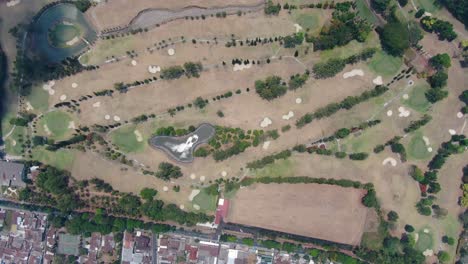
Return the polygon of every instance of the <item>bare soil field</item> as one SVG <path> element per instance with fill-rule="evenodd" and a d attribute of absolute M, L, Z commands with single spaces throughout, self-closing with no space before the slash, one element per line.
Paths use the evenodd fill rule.
<path fill-rule="evenodd" d="M 267 185 L 256 185 L 239 190 L 235 198 L 231 203 L 227 220 L 229 222 L 264 228 L 284 232 L 313 237 L 346 244 L 359 245 L 361 238 L 368 209 L 361 204 L 361 199 L 366 191 L 329 185 L 307 184 L 269 184 Z"/>

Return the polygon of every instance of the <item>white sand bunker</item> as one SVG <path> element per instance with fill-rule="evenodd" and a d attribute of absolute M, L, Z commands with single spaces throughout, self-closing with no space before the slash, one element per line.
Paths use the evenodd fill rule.
<path fill-rule="evenodd" d="M 16 146 L 17 143 L 16 140 L 12 140 L 11 144 L 12 146 Z"/>
<path fill-rule="evenodd" d="M 61 101 L 65 101 L 67 98 L 67 96 L 65 95 L 61 95 L 60 98 Z"/>
<path fill-rule="evenodd" d="M 423 232 L 425 233 L 429 233 L 429 229 L 424 229 Z"/>
<path fill-rule="evenodd" d="M 181 210 L 182 210 L 186 207 L 182 204 L 179 206 Z"/>
<path fill-rule="evenodd" d="M 101 106 L 101 102 L 99 101 L 92 104 L 92 106 L 96 108 L 100 107 Z"/>
<path fill-rule="evenodd" d="M 54 95 L 56 90 L 52 89 L 55 84 L 55 81 L 49 81 L 48 83 L 44 84 L 43 85 L 43 89 L 46 91 L 48 91 L 49 95 Z"/>
<path fill-rule="evenodd" d="M 132 60 L 131 63 L 132 66 L 136 66 L 137 65 L 137 61 L 136 60 Z"/>
<path fill-rule="evenodd" d="M 359 69 L 354 69 L 351 71 L 347 72 L 343 74 L 343 78 L 345 79 L 356 76 L 364 76 L 364 74 L 363 70 Z"/>
<path fill-rule="evenodd" d="M 75 36 L 74 38 L 66 42 L 67 47 L 68 46 L 72 46 L 76 44 L 78 42 L 79 42 L 80 39 L 79 38 Z"/>
<path fill-rule="evenodd" d="M 409 99 L 409 95 L 407 94 L 403 94 L 402 98 L 405 100 L 408 100 Z"/>
<path fill-rule="evenodd" d="M 113 119 L 115 121 L 120 121 L 121 120 L 119 116 L 114 116 Z"/>
<path fill-rule="evenodd" d="M 166 192 L 170 189 L 166 186 L 164 186 L 163 189 L 164 192 Z"/>
<path fill-rule="evenodd" d="M 159 66 L 155 66 L 152 65 L 148 66 L 148 72 L 151 73 L 155 74 L 156 73 L 161 71 L 161 68 Z"/>
<path fill-rule="evenodd" d="M 34 108 L 29 101 L 26 101 L 26 111 L 34 110 Z"/>
<path fill-rule="evenodd" d="M 43 125 L 44 131 L 45 131 L 47 135 L 51 135 L 52 134 L 50 130 L 46 124 Z"/>
<path fill-rule="evenodd" d="M 282 119 L 287 120 L 288 120 L 293 117 L 294 117 L 294 113 L 293 111 L 289 111 L 287 115 L 283 115 L 282 118 Z"/>
<path fill-rule="evenodd" d="M 233 67 L 233 71 L 241 71 L 245 69 L 248 69 L 252 67 L 252 64 L 248 63 L 250 64 L 235 64 Z"/>
<path fill-rule="evenodd" d="M 389 164 L 394 167 L 398 164 L 397 163 L 396 159 L 392 158 L 393 157 L 389 157 L 385 159 L 384 159 L 382 163 L 383 166 L 384 164 L 384 166 L 388 164 Z"/>
<path fill-rule="evenodd" d="M 200 176 L 200 181 L 203 182 L 205 181 L 205 176 Z"/>
<path fill-rule="evenodd" d="M 141 142 L 143 141 L 143 137 L 141 133 L 137 130 L 135 130 L 134 133 L 136 137 L 137 142 Z"/>
<path fill-rule="evenodd" d="M 402 106 L 398 108 L 399 113 L 399 117 L 406 117 L 410 116 L 410 111 L 405 108 L 405 107 Z"/>
<path fill-rule="evenodd" d="M 76 83 L 72 83 L 71 86 L 73 88 L 77 88 L 78 86 L 78 84 Z"/>
<path fill-rule="evenodd" d="M 392 110 L 388 110 L 387 113 L 388 118 L 389 117 L 393 115 L 393 111 Z"/>
<path fill-rule="evenodd" d="M 419 238 L 419 234 L 417 233 L 415 233 L 414 237 L 414 241 L 417 242 Z"/>
<path fill-rule="evenodd" d="M 426 146 L 429 146 L 430 145 L 430 141 L 429 141 L 428 137 L 424 136 L 422 137 L 424 142 L 425 142 Z"/>
<path fill-rule="evenodd" d="M 74 121 L 70 121 L 68 127 L 70 129 L 75 129 L 76 127 L 75 126 L 75 122 Z"/>
<path fill-rule="evenodd" d="M 427 151 L 431 153 L 433 151 L 432 147 L 428 147 L 427 150 Z"/>
<path fill-rule="evenodd" d="M 422 254 L 427 257 L 433 256 L 434 254 L 432 249 L 426 249 Z"/>
<path fill-rule="evenodd" d="M 222 171 L 221 173 L 222 177 L 226 177 L 227 176 L 227 172 L 226 171 Z"/>
<path fill-rule="evenodd" d="M 449 129 L 448 131 L 450 135 L 455 135 L 456 133 L 457 132 L 453 129 Z"/>
<path fill-rule="evenodd" d="M 271 142 L 269 141 L 265 141 L 263 144 L 262 148 L 264 149 L 262 150 L 267 150 L 269 147 Z"/>
<path fill-rule="evenodd" d="M 302 103 L 302 99 L 300 98 L 296 98 L 295 101 L 296 104 L 301 104 Z"/>
<path fill-rule="evenodd" d="M 462 112 L 458 112 L 457 114 L 457 118 L 463 118 L 464 114 Z"/>
<path fill-rule="evenodd" d="M 193 204 L 193 208 L 196 210 L 200 210 L 200 206 L 197 204 Z"/>
<path fill-rule="evenodd" d="M 383 81 L 382 76 L 377 76 L 374 80 L 373 78 L 373 83 L 376 85 L 382 85 L 383 83 Z"/>
<path fill-rule="evenodd" d="M 267 127 L 272 124 L 272 120 L 270 118 L 266 117 L 261 121 L 260 126 L 263 128 Z"/>
<path fill-rule="evenodd" d="M 196 175 L 193 173 L 191 174 L 190 175 L 190 179 L 195 180 L 196 179 Z"/>
<path fill-rule="evenodd" d="M 21 3 L 21 0 L 14 0 L 6 2 L 6 6 L 8 7 L 12 7 L 17 5 Z"/>
<path fill-rule="evenodd" d="M 198 189 L 194 189 L 194 191 L 193 189 L 188 197 L 189 202 L 190 201 L 193 201 L 194 197 L 198 195 L 200 192 L 200 190 Z"/>
<path fill-rule="evenodd" d="M 175 55 L 175 50 L 173 48 L 169 48 L 171 49 L 168 49 L 167 53 L 168 51 L 168 55 L 172 56 Z"/>
<path fill-rule="evenodd" d="M 104 119 L 105 118 L 107 120 L 111 119 L 110 118 L 110 115 L 105 115 Z"/>
<path fill-rule="evenodd" d="M 302 30 L 304 29 L 298 24 L 294 24 L 294 25 L 296 32 L 297 33 Z"/>

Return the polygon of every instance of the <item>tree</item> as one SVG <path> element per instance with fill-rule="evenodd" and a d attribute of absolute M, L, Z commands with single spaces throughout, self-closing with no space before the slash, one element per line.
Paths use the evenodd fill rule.
<path fill-rule="evenodd" d="M 415 230 L 413 226 L 407 224 L 404 228 L 406 232 L 411 233 L 415 231 L 413 230 Z"/>
<path fill-rule="evenodd" d="M 415 18 L 418 18 L 423 17 L 421 16 L 425 14 L 425 9 L 423 8 L 419 9 L 415 14 Z"/>
<path fill-rule="evenodd" d="M 339 130 L 335 132 L 335 136 L 339 138 L 344 138 L 348 136 L 351 132 L 349 129 L 346 128 L 343 128 L 339 129 Z"/>
<path fill-rule="evenodd" d="M 420 168 L 419 168 L 415 165 L 411 165 L 410 170 L 410 174 L 413 178 L 415 180 L 420 183 L 424 181 L 425 177 L 424 178 L 424 174 Z"/>
<path fill-rule="evenodd" d="M 276 5 L 275 6 L 271 0 L 268 0 L 268 1 L 265 6 L 264 12 L 268 15 L 278 15 L 281 9 L 281 5 L 279 3 Z"/>
<path fill-rule="evenodd" d="M 127 85 L 126 85 L 122 82 L 118 82 L 120 83 L 115 83 L 114 85 L 114 89 L 120 92 L 121 93 L 125 93 L 128 89 Z"/>
<path fill-rule="evenodd" d="M 168 79 L 168 80 L 181 78 L 185 72 L 184 68 L 181 66 L 170 66 L 172 67 L 165 68 L 161 70 L 161 74 L 160 75 L 162 79 Z"/>
<path fill-rule="evenodd" d="M 197 78 L 200 77 L 200 74 L 199 74 L 202 70 L 203 68 L 201 63 L 199 62 L 196 63 L 192 62 L 185 62 L 184 65 L 185 72 L 188 78 L 193 77 Z"/>
<path fill-rule="evenodd" d="M 386 11 L 390 3 L 390 0 L 371 0 L 371 7 L 379 13 L 382 13 Z"/>
<path fill-rule="evenodd" d="M 449 261 L 450 261 L 450 255 L 445 251 L 440 250 L 437 255 L 438 258 L 440 262 L 445 263 Z"/>
<path fill-rule="evenodd" d="M 206 99 L 205 101 L 202 97 L 197 97 L 194 102 L 194 104 L 197 108 L 202 109 L 207 105 Z"/>
<path fill-rule="evenodd" d="M 443 69 L 446 68 L 446 69 L 450 67 L 451 65 L 450 56 L 446 53 L 442 53 L 444 54 L 438 54 L 430 58 L 429 62 L 433 68 L 434 67 L 438 71 Z"/>
<path fill-rule="evenodd" d="M 169 179 L 174 179 L 182 177 L 182 173 L 180 167 L 179 167 L 167 162 L 161 162 L 159 165 L 158 170 L 156 173 L 156 177 L 160 178 L 166 181 L 171 180 Z"/>
<path fill-rule="evenodd" d="M 446 235 L 445 234 L 442 238 L 442 242 L 447 244 L 450 245 L 454 245 L 455 243 L 455 239 L 452 237 L 450 237 Z"/>
<path fill-rule="evenodd" d="M 397 213 L 396 212 L 392 210 L 393 211 L 391 211 L 387 214 L 388 220 L 393 222 L 397 221 L 399 217 Z"/>
<path fill-rule="evenodd" d="M 446 72 L 442 71 L 439 71 L 437 72 L 429 78 L 429 82 L 432 88 L 441 88 L 447 85 L 448 74 Z"/>
<path fill-rule="evenodd" d="M 157 191 L 153 189 L 149 188 L 143 188 L 140 193 L 140 196 L 144 199 L 148 201 L 152 201 L 157 194 Z"/>
<path fill-rule="evenodd" d="M 305 73 L 301 75 L 301 74 L 292 75 L 288 83 L 288 88 L 291 90 L 295 90 L 303 86 L 309 77 L 309 76 L 308 72 Z"/>
<path fill-rule="evenodd" d="M 408 31 L 407 26 L 399 22 L 388 22 L 383 28 L 380 33 L 380 38 L 382 46 L 385 51 L 391 55 L 396 56 L 402 56 L 404 52 L 409 46 L 409 35 Z"/>
<path fill-rule="evenodd" d="M 331 59 L 325 62 L 316 63 L 313 67 L 313 71 L 315 75 L 316 78 L 322 79 L 332 77 L 336 75 L 339 72 L 343 70 L 346 64 L 344 60 L 338 59 Z"/>
<path fill-rule="evenodd" d="M 367 194 L 362 198 L 362 202 L 364 206 L 369 207 L 377 207 L 378 205 L 378 200 L 377 202 L 376 194 L 374 189 L 369 189 L 371 190 L 368 190 Z"/>
<path fill-rule="evenodd" d="M 431 89 L 425 93 L 426 98 L 429 102 L 434 103 L 435 103 L 438 101 L 442 100 L 448 96 L 448 91 L 447 91 L 440 89 Z"/>
<path fill-rule="evenodd" d="M 256 91 L 262 99 L 271 100 L 284 95 L 286 93 L 287 89 L 285 85 L 283 85 L 281 78 L 278 76 L 272 76 L 268 77 L 264 80 L 257 80 L 255 83 L 255 87 Z"/>
<path fill-rule="evenodd" d="M 386 237 L 383 242 L 384 250 L 392 254 L 396 253 L 400 251 L 400 242 L 398 238 L 394 237 Z"/>
<path fill-rule="evenodd" d="M 398 0 L 398 3 L 403 7 L 407 5 L 408 1 L 409 0 Z"/>

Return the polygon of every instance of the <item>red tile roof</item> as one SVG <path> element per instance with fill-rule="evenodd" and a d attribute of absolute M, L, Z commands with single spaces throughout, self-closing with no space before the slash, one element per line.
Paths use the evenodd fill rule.
<path fill-rule="evenodd" d="M 221 198 L 220 198 L 218 202 L 218 206 L 216 211 L 215 220 L 215 224 L 219 224 L 221 221 L 222 218 L 223 220 L 227 216 L 229 208 L 229 200 Z"/>

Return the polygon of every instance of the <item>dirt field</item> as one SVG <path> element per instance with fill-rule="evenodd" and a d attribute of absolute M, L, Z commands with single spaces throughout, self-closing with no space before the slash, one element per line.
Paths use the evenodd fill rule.
<path fill-rule="evenodd" d="M 229 222 L 265 228 L 284 232 L 313 237 L 336 242 L 354 245 L 359 245 L 361 238 L 368 209 L 361 204 L 361 199 L 366 191 L 329 185 L 307 184 L 269 184 L 267 185 L 256 185 L 239 190 L 235 198 L 231 203 L 227 220 Z"/>

